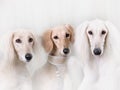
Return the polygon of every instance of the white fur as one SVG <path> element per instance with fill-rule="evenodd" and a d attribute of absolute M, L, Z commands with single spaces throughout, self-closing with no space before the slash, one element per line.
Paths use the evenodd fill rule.
<path fill-rule="evenodd" d="M 116 29 L 114 25 L 107 21 L 95 20 L 91 21 L 87 21 L 83 23 L 77 28 L 76 33 L 76 40 L 75 42 L 76 54 L 79 59 L 79 63 L 82 63 L 83 73 L 84 76 L 83 79 L 82 83 L 79 86 L 78 90 L 119 90 L 120 83 L 119 78 L 119 69 L 120 59 L 119 55 L 120 51 L 119 44 L 120 46 L 120 32 Z M 94 33 L 92 34 L 96 34 L 105 29 L 105 27 L 107 31 L 108 29 L 108 33 L 105 40 L 101 40 L 104 39 L 101 35 L 99 38 L 99 35 L 94 35 L 94 37 L 89 37 L 87 34 L 87 30 L 91 29 Z M 93 55 L 92 51 L 94 50 L 92 49 L 96 47 L 93 45 L 97 43 L 95 42 L 99 42 L 98 46 L 100 46 L 101 47 L 103 51 L 101 55 L 99 56 L 97 56 Z M 105 41 L 104 43 L 102 42 Z"/>
<path fill-rule="evenodd" d="M 67 61 L 63 63 L 61 63 L 61 64 L 49 61 L 51 59 L 49 58 L 48 57 L 48 62 L 40 69 L 36 72 L 35 73 L 35 74 L 33 78 L 33 90 L 74 90 L 72 86 L 72 85 L 71 76 L 70 78 L 69 73 L 67 69 L 66 63 Z M 53 55 L 52 60 L 57 61 L 65 58 L 63 57 L 54 56 Z M 67 60 L 66 58 L 65 60 Z"/>
<path fill-rule="evenodd" d="M 71 56 L 68 61 L 67 64 L 69 74 L 71 79 L 72 85 L 72 90 L 77 90 L 77 89 L 82 82 L 84 74 L 83 76 L 83 74 L 82 63 L 77 60 L 79 59 L 75 56 Z"/>
<path fill-rule="evenodd" d="M 29 45 L 31 44 L 26 44 L 26 48 L 22 49 L 23 47 L 23 45 L 18 46 L 17 45 L 15 50 L 15 45 L 16 45 L 14 41 L 13 40 L 15 39 L 16 35 L 20 34 L 21 37 L 18 37 L 21 39 L 22 36 L 22 42 L 24 42 L 19 44 L 25 44 L 25 42 L 27 43 L 26 39 L 28 39 L 27 36 L 32 33 L 30 31 L 26 31 L 21 29 L 20 30 L 13 32 L 9 32 L 6 34 L 4 34 L 0 41 L 0 50 L 1 54 L 0 63 L 0 90 L 32 90 L 32 86 L 31 77 L 26 66 L 29 62 L 26 62 L 26 59 L 24 58 L 21 59 L 20 57 L 23 57 L 23 54 L 28 53 L 26 52 L 31 52 L 33 56 L 33 59 L 31 60 L 35 59 L 36 52 L 37 53 L 39 54 L 38 50 L 38 46 L 36 46 L 40 44 L 38 43 L 37 42 L 35 34 L 33 34 L 33 39 L 34 37 L 33 43 L 34 41 L 34 46 Z M 18 48 L 23 50 L 19 50 L 23 53 L 21 54 L 18 54 L 20 53 L 16 51 L 17 47 Z M 28 47 L 32 47 L 31 49 L 29 48 L 28 50 Z M 23 34 L 21 33 L 24 32 Z M 41 49 L 40 46 L 39 48 Z M 37 58 L 39 58 L 38 56 Z M 25 54 L 24 56 L 25 57 Z M 41 67 L 41 64 L 40 65 Z"/>

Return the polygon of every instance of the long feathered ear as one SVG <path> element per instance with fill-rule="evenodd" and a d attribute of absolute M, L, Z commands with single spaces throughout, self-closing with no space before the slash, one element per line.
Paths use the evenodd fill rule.
<path fill-rule="evenodd" d="M 72 26 L 68 24 L 66 24 L 65 27 L 68 31 L 69 30 L 71 36 L 70 39 L 73 44 L 74 40 L 74 30 Z"/>
<path fill-rule="evenodd" d="M 13 60 L 14 60 L 16 55 L 13 44 L 14 33 L 12 32 L 13 33 L 8 33 L 5 35 L 4 35 L 2 39 L 4 41 L 1 41 L 1 46 L 3 54 L 5 60 L 7 60 L 7 62 L 13 62 Z"/>
<path fill-rule="evenodd" d="M 13 43 L 14 33 L 11 33 L 8 41 L 8 52 L 7 50 L 8 55 L 8 59 L 13 60 L 14 60 L 16 55 L 15 52 L 14 46 Z"/>
<path fill-rule="evenodd" d="M 52 34 L 52 30 L 49 30 L 45 32 L 42 37 L 42 44 L 46 51 L 46 52 L 50 53 L 53 49 Z"/>
<path fill-rule="evenodd" d="M 88 60 L 90 51 L 89 48 L 88 38 L 86 34 L 86 31 L 88 27 L 89 23 L 89 21 L 88 23 L 87 21 L 83 23 L 76 29 L 75 34 L 75 42 L 74 46 L 76 53 L 77 56 L 83 61 L 84 61 Z"/>
<path fill-rule="evenodd" d="M 109 52 L 106 53 L 111 53 L 111 57 L 112 55 L 116 55 L 113 57 L 115 57 L 119 56 L 120 52 L 120 45 L 119 47 L 120 43 L 120 32 L 111 22 L 107 21 L 105 23 L 106 27 L 108 30 L 108 34 L 106 40 L 106 48 L 105 46 L 107 52 L 109 49 Z M 110 51 L 110 50 L 111 50 L 112 51 Z"/>

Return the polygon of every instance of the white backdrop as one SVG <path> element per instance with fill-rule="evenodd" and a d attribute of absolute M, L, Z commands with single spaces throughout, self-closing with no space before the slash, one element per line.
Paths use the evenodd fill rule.
<path fill-rule="evenodd" d="M 68 24 L 72 24 L 75 27 L 77 25 L 81 22 L 85 20 L 89 20 L 97 18 L 103 19 L 107 20 L 107 19 L 112 21 L 116 26 L 120 28 L 119 24 L 120 22 L 120 9 L 119 11 L 120 5 L 120 0 L 0 0 L 0 34 L 2 34 L 2 31 L 11 30 L 15 28 L 32 28 L 38 31 L 42 31 L 45 29 L 56 25 L 70 23 Z"/>

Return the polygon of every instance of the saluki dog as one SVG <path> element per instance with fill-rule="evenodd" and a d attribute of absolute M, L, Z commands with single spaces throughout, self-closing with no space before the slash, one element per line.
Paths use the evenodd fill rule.
<path fill-rule="evenodd" d="M 75 40 L 76 38 L 75 45 L 76 55 L 78 56 L 80 63 L 81 63 L 84 65 L 82 66 L 83 70 L 83 80 L 78 90 L 119 90 L 120 88 L 117 87 L 120 87 L 120 86 L 118 82 L 120 81 L 119 79 L 120 75 L 119 71 L 120 71 L 118 67 L 120 63 L 120 45 L 120 33 L 118 29 L 111 23 L 108 21 L 96 20 L 92 20 L 94 21 L 87 21 L 81 24 L 77 29 L 75 35 L 76 33 Z"/>
<path fill-rule="evenodd" d="M 32 85 L 31 78 L 28 71 L 26 67 L 26 64 L 30 62 L 34 57 L 36 45 L 37 39 L 36 41 L 35 35 L 31 32 L 23 29 L 19 29 L 18 31 L 9 32 L 9 33 L 3 36 L 3 38 L 1 38 L 0 49 L 1 54 L 0 69 L 0 90 L 32 90 Z"/>
<path fill-rule="evenodd" d="M 68 76 L 67 66 L 66 64 L 70 54 L 71 50 L 72 47 L 71 47 L 74 41 L 74 32 L 72 26 L 67 24 L 67 25 L 55 27 L 48 30 L 43 34 L 42 41 L 43 45 L 45 49 L 48 54 L 48 59 L 46 64 L 41 68 L 37 71 L 36 72 L 33 78 L 33 90 L 71 90 L 71 86 L 70 79 L 68 79 L 69 75 Z M 66 83 L 67 85 L 64 84 Z"/>

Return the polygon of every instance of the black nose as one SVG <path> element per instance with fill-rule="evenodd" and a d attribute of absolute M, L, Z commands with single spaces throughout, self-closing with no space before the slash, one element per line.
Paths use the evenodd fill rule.
<path fill-rule="evenodd" d="M 63 54 L 68 54 L 70 50 L 68 48 L 64 48 L 63 52 L 65 53 Z"/>
<path fill-rule="evenodd" d="M 29 62 L 32 58 L 32 54 L 28 53 L 25 55 L 26 60 Z"/>
<path fill-rule="evenodd" d="M 99 48 L 95 48 L 93 52 L 94 52 L 95 55 L 100 55 L 101 53 L 101 49 Z"/>

